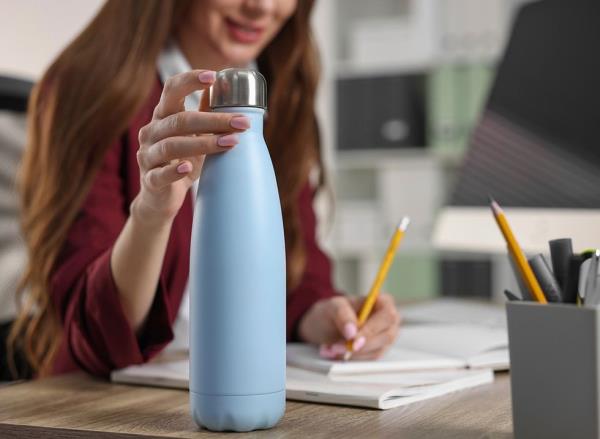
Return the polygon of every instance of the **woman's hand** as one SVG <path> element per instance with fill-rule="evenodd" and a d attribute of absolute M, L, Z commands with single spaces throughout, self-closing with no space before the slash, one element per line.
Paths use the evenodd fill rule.
<path fill-rule="evenodd" d="M 204 111 L 184 111 L 184 98 L 195 91 L 207 89 L 215 80 L 215 71 L 196 70 L 174 76 L 165 83 L 160 101 L 154 110 L 152 120 L 139 131 L 139 148 L 137 155 L 141 184 L 141 190 L 131 204 L 131 213 L 115 243 L 111 255 L 111 269 L 120 297 L 124 312 L 132 328 L 138 331 L 143 327 L 154 299 L 171 230 L 172 221 L 182 205 L 193 181 L 199 177 L 205 154 L 219 153 L 228 150 L 238 142 L 237 133 L 249 128 L 250 122 L 246 116 L 226 113 L 213 113 Z M 204 93 L 200 110 L 208 109 L 208 94 Z"/>
<path fill-rule="evenodd" d="M 393 297 L 388 294 L 383 294 L 378 297 L 370 317 L 361 328 L 357 328 L 357 315 L 365 297 L 356 297 L 338 296 L 316 302 L 306 313 L 299 324 L 299 336 L 304 341 L 320 345 L 320 356 L 331 359 L 338 359 L 343 357 L 346 351 L 346 341 L 353 340 L 353 359 L 362 360 L 369 360 L 379 358 L 393 343 L 397 335 L 401 319 L 395 305 Z"/>
<path fill-rule="evenodd" d="M 193 181 L 199 177 L 205 155 L 224 152 L 237 144 L 239 140 L 237 133 L 250 128 L 250 121 L 246 116 L 227 113 L 213 113 L 204 111 L 184 111 L 184 98 L 195 91 L 208 89 L 215 79 L 215 71 L 196 70 L 173 76 L 165 83 L 160 100 L 154 111 L 152 120 L 139 131 L 139 149 L 137 155 L 141 181 L 141 191 L 132 204 L 132 210 L 141 218 L 163 222 L 171 221 L 178 212 Z M 204 93 L 200 110 L 208 108 L 208 93 Z"/>

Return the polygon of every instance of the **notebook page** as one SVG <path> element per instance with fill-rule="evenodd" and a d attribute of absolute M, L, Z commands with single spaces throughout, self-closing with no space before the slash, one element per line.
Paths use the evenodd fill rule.
<path fill-rule="evenodd" d="M 421 325 L 407 325 L 400 328 L 399 335 L 395 345 L 397 347 L 427 352 L 455 358 L 466 359 L 494 350 L 508 348 L 508 335 L 505 329 L 485 327 L 473 325 L 441 324 L 425 324 Z"/>
<path fill-rule="evenodd" d="M 421 388 L 446 382 L 469 376 L 473 372 L 466 369 L 451 369 L 449 370 L 419 371 L 393 372 L 386 372 L 373 374 L 335 375 L 328 377 L 329 381 L 344 383 L 356 383 L 393 384 L 397 387 L 401 387 L 407 389 L 412 388 L 418 391 Z"/>
<path fill-rule="evenodd" d="M 404 322 L 408 324 L 423 323 L 454 324 L 466 324 L 499 328 L 507 328 L 505 308 L 501 305 L 488 302 L 454 298 L 437 298 L 437 299 L 404 306 L 400 310 Z"/>
<path fill-rule="evenodd" d="M 332 377 L 325 374 L 287 366 L 286 388 L 288 399 L 386 409 L 412 403 L 483 383 L 492 381 L 493 375 L 486 369 L 475 371 L 463 369 L 452 371 L 414 372 L 361 375 L 349 375 Z M 180 361 L 147 364 L 132 366 L 112 372 L 111 377 L 113 382 L 164 387 L 188 389 L 188 362 Z"/>
<path fill-rule="evenodd" d="M 492 351 L 471 357 L 468 360 L 468 366 L 471 368 L 491 368 L 496 371 L 503 370 L 507 370 L 510 368 L 509 349 L 501 349 Z"/>
<path fill-rule="evenodd" d="M 388 375 L 386 379 L 382 377 L 378 380 L 361 381 L 365 376 L 351 376 L 334 380 L 321 373 L 288 366 L 287 370 L 286 391 L 288 399 L 293 399 L 325 403 L 361 406 L 385 409 L 399 406 L 445 394 L 457 390 L 493 381 L 493 374 L 488 370 L 474 372 L 465 370 L 456 371 L 455 373 L 435 372 L 423 377 L 429 384 L 423 382 L 421 386 L 414 385 L 418 380 L 417 375 L 413 376 L 412 384 L 405 388 L 400 380 L 396 380 L 401 374 L 395 377 Z M 434 377 L 435 373 L 439 373 L 438 378 Z"/>
<path fill-rule="evenodd" d="M 135 384 L 151 386 L 188 389 L 189 375 L 189 363 L 186 358 L 185 360 L 165 362 L 148 363 L 140 365 L 134 365 L 118 370 L 111 372 L 111 381 L 121 383 Z"/>
<path fill-rule="evenodd" d="M 494 379 L 494 375 L 492 369 L 483 369 L 476 371 L 470 371 L 465 373 L 471 374 L 454 380 L 429 387 L 426 391 L 405 397 L 397 397 L 394 391 L 389 392 L 381 397 L 379 403 L 379 408 L 384 409 L 388 409 L 406 405 L 417 402 L 445 395 L 454 392 L 467 389 L 481 385 L 492 383 Z"/>
<path fill-rule="evenodd" d="M 464 360 L 400 347 L 392 347 L 381 359 L 374 361 L 333 361 L 321 358 L 318 354 L 317 347 L 311 345 L 298 343 L 290 343 L 287 348 L 287 365 L 298 367 L 331 375 L 364 374 L 391 371 L 404 371 L 430 369 L 448 369 L 463 368 L 467 366 Z"/>

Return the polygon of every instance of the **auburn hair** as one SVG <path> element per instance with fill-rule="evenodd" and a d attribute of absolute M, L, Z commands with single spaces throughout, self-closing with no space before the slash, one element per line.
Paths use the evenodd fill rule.
<path fill-rule="evenodd" d="M 59 55 L 33 89 L 28 106 L 28 137 L 18 181 L 21 205 L 21 223 L 29 259 L 17 293 L 19 312 L 8 338 L 9 360 L 17 350 L 22 352 L 34 371 L 41 375 L 48 373 L 61 338 L 60 317 L 50 298 L 50 283 L 55 264 L 69 231 L 90 188 L 109 146 L 126 130 L 129 123 L 147 99 L 157 74 L 156 65 L 158 56 L 186 12 L 191 0 L 108 0 L 89 24 Z M 297 208 L 297 199 L 312 167 L 321 166 L 318 129 L 314 109 L 319 67 L 316 48 L 311 35 L 309 21 L 314 0 L 300 0 L 296 10 L 257 59 L 259 69 L 267 79 L 269 116 L 265 126 L 265 135 L 276 173 L 284 222 L 287 260 L 287 289 L 297 286 L 305 268 L 305 253 Z"/>

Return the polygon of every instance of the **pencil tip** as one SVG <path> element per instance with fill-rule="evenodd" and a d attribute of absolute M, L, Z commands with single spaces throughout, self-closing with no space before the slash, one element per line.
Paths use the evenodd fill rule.
<path fill-rule="evenodd" d="M 499 205 L 491 196 L 492 195 L 488 195 L 488 197 L 492 211 L 496 214 L 500 213 L 502 210 Z"/>
<path fill-rule="evenodd" d="M 406 231 L 407 228 L 410 223 L 410 218 L 406 216 L 404 217 L 403 217 L 397 227 L 398 229 L 402 231 Z"/>

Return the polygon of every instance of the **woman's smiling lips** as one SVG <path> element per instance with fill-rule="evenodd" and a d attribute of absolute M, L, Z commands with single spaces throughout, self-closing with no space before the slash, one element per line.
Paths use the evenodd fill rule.
<path fill-rule="evenodd" d="M 264 28 L 253 25 L 243 24 L 233 20 L 229 18 L 226 18 L 225 21 L 231 37 L 238 42 L 246 44 L 252 44 L 258 42 L 264 32 Z"/>

